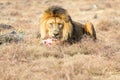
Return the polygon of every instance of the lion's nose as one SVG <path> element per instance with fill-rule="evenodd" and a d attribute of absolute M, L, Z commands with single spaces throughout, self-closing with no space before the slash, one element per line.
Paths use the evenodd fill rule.
<path fill-rule="evenodd" d="M 53 36 L 51 37 L 56 38 L 59 36 L 59 33 L 53 33 Z"/>
<path fill-rule="evenodd" d="M 55 37 L 59 35 L 59 33 L 54 33 L 54 35 Z"/>

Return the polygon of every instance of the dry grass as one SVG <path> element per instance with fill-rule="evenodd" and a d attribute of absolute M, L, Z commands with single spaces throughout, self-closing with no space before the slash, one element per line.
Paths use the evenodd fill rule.
<path fill-rule="evenodd" d="M 8 1 L 10 0 L 2 0 L 4 1 L 0 1 L 0 23 L 9 24 L 13 26 L 15 30 L 19 31 L 24 33 L 24 40 L 18 43 L 13 43 L 0 45 L 0 80 L 119 80 L 120 78 L 120 23 L 120 9 L 119 11 L 120 4 L 119 0 L 80 0 L 47 0 L 41 1 L 43 0 L 22 0 L 18 1 L 14 0 Z M 84 37 L 81 41 L 72 45 L 55 46 L 53 47 L 40 46 L 39 41 L 36 37 L 40 17 L 43 10 L 50 5 L 58 5 L 63 7 L 67 9 L 71 16 L 75 21 L 84 22 L 89 20 L 90 21 L 94 24 L 97 34 L 98 41 L 94 42 L 88 37 Z M 11 31 L 11 29 L 9 30 L 1 30 L 0 34 L 4 34 L 10 31 Z"/>

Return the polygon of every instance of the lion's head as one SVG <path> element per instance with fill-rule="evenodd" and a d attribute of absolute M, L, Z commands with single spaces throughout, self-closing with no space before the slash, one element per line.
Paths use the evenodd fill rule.
<path fill-rule="evenodd" d="M 45 10 L 41 18 L 40 25 L 40 31 L 41 39 L 43 40 L 48 38 L 52 38 L 56 39 L 60 41 L 65 41 L 69 39 L 72 35 L 73 28 L 72 23 L 72 21 L 69 15 L 66 10 L 60 7 L 54 6 L 52 6 Z"/>

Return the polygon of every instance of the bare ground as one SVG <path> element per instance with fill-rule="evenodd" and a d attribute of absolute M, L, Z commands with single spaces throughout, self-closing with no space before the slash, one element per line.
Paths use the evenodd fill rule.
<path fill-rule="evenodd" d="M 17 0 L 0 0 L 0 24 L 8 24 L 13 26 L 16 31 L 24 33 L 24 40 L 17 43 L 8 43 L 1 45 L 0 46 L 0 80 L 120 80 L 120 8 L 120 1 L 118 0 Z M 57 5 L 61 6 L 66 9 L 67 9 L 73 20 L 83 23 L 87 21 L 91 21 L 94 25 L 97 33 L 97 38 L 98 38 L 96 42 L 94 42 L 89 38 L 84 38 L 79 42 L 72 45 L 57 46 L 53 47 L 40 46 L 39 43 L 39 39 L 36 38 L 36 36 L 38 29 L 39 22 L 41 15 L 45 8 L 46 8 L 52 5 Z M 0 29 L 0 34 L 5 34 L 11 31 L 11 29 L 9 30 L 4 30 Z"/>

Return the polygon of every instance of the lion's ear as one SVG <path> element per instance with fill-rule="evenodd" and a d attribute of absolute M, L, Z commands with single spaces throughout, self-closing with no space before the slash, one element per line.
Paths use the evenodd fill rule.
<path fill-rule="evenodd" d="M 93 37 L 94 40 L 96 40 L 96 32 L 92 23 L 88 22 L 87 22 L 84 27 L 84 29 L 85 33 Z"/>

